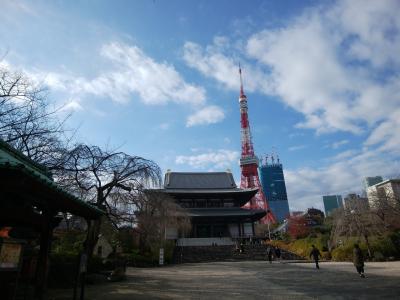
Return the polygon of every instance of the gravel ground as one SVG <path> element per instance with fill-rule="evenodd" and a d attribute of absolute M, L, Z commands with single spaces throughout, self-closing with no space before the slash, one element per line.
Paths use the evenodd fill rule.
<path fill-rule="evenodd" d="M 285 262 L 269 264 L 262 261 L 245 261 L 243 262 L 222 262 L 176 265 L 157 268 L 127 268 L 127 280 L 123 282 L 105 283 L 87 286 L 85 299 L 89 300 L 156 299 L 400 299 L 400 262 L 366 263 L 366 278 L 360 278 L 351 263 L 321 262 L 319 271 L 315 269 L 314 264 L 308 263 L 295 263 Z M 60 300 L 71 299 L 72 291 L 68 290 L 54 290 L 49 293 L 49 299 Z"/>

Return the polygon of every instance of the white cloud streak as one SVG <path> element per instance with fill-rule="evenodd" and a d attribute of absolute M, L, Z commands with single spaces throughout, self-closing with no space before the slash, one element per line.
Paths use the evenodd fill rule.
<path fill-rule="evenodd" d="M 98 74 L 92 78 L 78 76 L 74 74 L 38 71 L 28 71 L 29 75 L 37 81 L 42 82 L 52 89 L 58 91 L 66 92 L 76 99 L 82 98 L 86 95 L 94 95 L 99 97 L 108 98 L 116 102 L 126 103 L 136 98 L 136 93 L 144 104 L 155 105 L 166 104 L 170 102 L 181 104 L 186 104 L 192 106 L 200 106 L 205 104 L 206 98 L 206 93 L 204 88 L 186 82 L 173 66 L 165 62 L 158 62 L 146 54 L 136 46 L 123 43 L 112 42 L 102 46 L 98 54 L 110 64 L 109 69 L 103 70 Z"/>
<path fill-rule="evenodd" d="M 364 177 L 371 176 L 381 175 L 385 177 L 390 177 L 399 173 L 400 163 L 392 160 L 389 158 L 384 159 L 376 153 L 368 151 L 356 155 L 352 152 L 344 152 L 338 159 L 338 161 L 326 167 L 318 169 L 308 168 L 301 168 L 294 170 L 284 170 L 290 207 L 294 210 L 302 210 L 311 207 L 323 208 L 322 195 L 335 194 L 345 195 L 352 192 L 360 192 L 362 188 L 362 181 Z"/>
<path fill-rule="evenodd" d="M 239 157 L 239 152 L 230 150 L 222 149 L 214 151 L 207 151 L 209 152 L 193 155 L 185 156 L 183 155 L 177 156 L 175 160 L 176 164 L 185 164 L 197 169 L 203 169 L 207 168 L 220 169 L 227 168 L 232 166 L 232 164 L 237 164 Z"/>
<path fill-rule="evenodd" d="M 224 112 L 220 107 L 212 105 L 213 106 L 207 106 L 197 111 L 193 114 L 188 117 L 187 120 L 186 127 L 190 127 L 198 125 L 205 125 L 217 123 L 221 121 L 225 118 L 225 116 Z"/>
<path fill-rule="evenodd" d="M 341 141 L 335 142 L 333 143 L 332 146 L 333 149 L 337 149 L 344 145 L 349 143 L 349 141 L 347 140 L 339 140 Z"/>
<path fill-rule="evenodd" d="M 231 46 L 226 38 L 216 37 L 212 45 L 210 45 L 204 48 L 193 42 L 185 42 L 183 49 L 183 57 L 187 65 L 197 70 L 207 77 L 212 78 L 223 84 L 224 87 L 235 90 L 239 90 L 240 84 L 238 70 L 239 59 L 224 53 L 225 51 L 232 53 L 229 49 Z M 269 90 L 267 75 L 258 68 L 246 63 L 241 62 L 244 74 L 243 78 L 246 90 L 251 92 L 257 90 Z M 249 77 L 245 77 L 247 73 Z"/>
<path fill-rule="evenodd" d="M 295 146 L 292 146 L 288 148 L 288 151 L 296 151 L 301 150 L 306 148 L 306 145 L 299 145 Z"/>

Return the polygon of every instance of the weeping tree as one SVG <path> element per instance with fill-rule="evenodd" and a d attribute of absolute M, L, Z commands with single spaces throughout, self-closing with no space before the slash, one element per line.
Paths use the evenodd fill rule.
<path fill-rule="evenodd" d="M 70 191 L 106 212 L 106 218 L 116 226 L 124 225 L 133 223 L 136 215 L 138 199 L 139 194 L 145 187 L 158 186 L 161 181 L 160 169 L 156 163 L 138 156 L 132 156 L 122 152 L 101 149 L 100 147 L 80 144 L 70 151 L 64 154 L 63 160 L 64 164 L 56 171 L 58 183 Z M 92 221 L 86 244 L 91 255 L 98 240 L 102 219 Z"/>
<path fill-rule="evenodd" d="M 46 89 L 30 80 L 25 74 L 0 66 L 0 139 L 8 143 L 35 161 L 45 165 L 51 169 L 55 166 L 62 164 L 59 154 L 63 152 L 68 140 L 64 124 L 68 116 L 61 120 L 59 119 L 61 107 L 59 108 L 50 109 L 50 104 L 47 98 Z"/>
<path fill-rule="evenodd" d="M 164 247 L 167 240 L 168 229 L 169 230 L 175 231 L 176 235 L 180 233 L 184 235 L 190 231 L 191 227 L 190 218 L 187 211 L 176 203 L 173 198 L 162 192 L 157 190 L 146 190 L 139 195 L 137 203 L 138 207 L 137 214 L 137 227 L 140 234 L 140 251 L 145 252 Z"/>

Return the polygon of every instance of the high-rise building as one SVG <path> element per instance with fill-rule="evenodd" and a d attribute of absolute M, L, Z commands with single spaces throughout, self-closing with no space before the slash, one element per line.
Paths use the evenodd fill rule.
<path fill-rule="evenodd" d="M 259 168 L 262 187 L 271 209 L 275 216 L 277 221 L 281 222 L 289 216 L 289 208 L 286 188 L 283 170 L 283 167 L 278 158 L 277 159 L 277 163 L 272 155 L 270 163 L 267 156 L 262 162 Z"/>
<path fill-rule="evenodd" d="M 374 209 L 379 207 L 380 205 L 397 207 L 399 202 L 400 196 L 400 179 L 390 179 L 378 183 L 372 186 L 367 189 L 367 194 L 368 200 L 370 207 Z"/>
<path fill-rule="evenodd" d="M 323 201 L 324 205 L 325 215 L 329 215 L 336 209 L 343 206 L 342 196 L 340 195 L 325 195 L 327 196 L 323 196 Z"/>
<path fill-rule="evenodd" d="M 254 151 L 250 129 L 250 126 L 248 116 L 248 109 L 247 98 L 244 92 L 242 80 L 242 74 L 239 66 L 240 82 L 240 94 L 239 98 L 241 127 L 241 156 L 240 160 L 241 174 L 241 182 L 240 187 L 243 189 L 258 189 L 258 191 L 250 201 L 242 207 L 252 209 L 261 209 L 267 212 L 265 217 L 260 220 L 261 223 L 266 224 L 275 223 L 276 221 L 274 214 L 270 209 L 259 179 L 258 170 L 259 160 Z"/>
<path fill-rule="evenodd" d="M 364 182 L 364 186 L 367 191 L 368 187 L 370 187 L 383 181 L 383 180 L 382 176 L 376 176 L 372 177 L 365 177 Z"/>

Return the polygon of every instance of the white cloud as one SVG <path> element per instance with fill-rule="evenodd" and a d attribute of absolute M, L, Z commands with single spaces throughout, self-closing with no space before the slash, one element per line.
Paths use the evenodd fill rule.
<path fill-rule="evenodd" d="M 194 168 L 201 169 L 212 167 L 214 169 L 221 169 L 230 167 L 232 164 L 236 164 L 239 158 L 239 152 L 237 151 L 228 150 L 224 149 L 221 149 L 216 151 L 209 151 L 205 153 L 193 155 L 186 156 L 182 155 L 176 157 L 175 162 L 178 164 L 186 164 Z"/>
<path fill-rule="evenodd" d="M 385 66 L 395 65 L 400 66 L 400 41 L 398 29 L 400 28 L 400 19 L 397 14 L 400 9 L 400 3 L 396 0 L 383 0 L 377 1 L 371 0 L 367 1 L 363 0 L 348 0 L 339 2 L 331 14 L 335 21 L 341 24 L 342 29 L 348 35 L 353 35 L 355 38 L 350 45 L 349 52 L 355 59 L 368 61 L 375 67 L 379 68 Z"/>
<path fill-rule="evenodd" d="M 133 92 L 138 93 L 142 101 L 147 104 L 163 104 L 169 102 L 185 103 L 197 105 L 205 103 L 205 92 L 203 88 L 187 83 L 171 64 L 170 65 L 165 62 L 160 63 L 148 56 L 139 47 L 115 42 L 104 45 L 101 50 L 101 55 L 111 61 L 114 66 L 114 70 L 103 73 L 98 77 L 84 85 L 84 89 L 95 94 L 101 93 L 107 95 L 115 101 L 127 101 Z"/>
<path fill-rule="evenodd" d="M 288 151 L 296 151 L 304 149 L 308 146 L 305 145 L 296 145 L 298 146 L 293 146 L 288 148 Z"/>
<path fill-rule="evenodd" d="M 183 57 L 187 65 L 197 70 L 207 77 L 213 78 L 224 85 L 227 88 L 239 91 L 240 85 L 238 70 L 239 59 L 224 53 L 225 49 L 228 53 L 232 53 L 229 49 L 230 45 L 228 40 L 224 37 L 216 37 L 212 45 L 210 45 L 203 49 L 200 45 L 192 42 L 185 42 L 183 49 Z M 246 91 L 264 90 L 268 88 L 268 82 L 266 74 L 262 72 L 259 68 L 253 66 L 242 62 L 243 78 Z"/>
<path fill-rule="evenodd" d="M 349 141 L 347 140 L 341 140 L 337 142 L 334 142 L 332 145 L 333 150 L 334 149 L 337 149 L 342 146 L 349 143 Z"/>
<path fill-rule="evenodd" d="M 360 192 L 362 188 L 362 181 L 364 177 L 380 175 L 387 177 L 398 173 L 400 166 L 399 161 L 394 161 L 389 157 L 383 158 L 376 153 L 368 151 L 355 155 L 352 153 L 343 153 L 342 158 L 338 157 L 337 161 L 326 167 L 318 169 L 306 168 L 301 168 L 294 170 L 284 170 L 287 189 L 290 207 L 294 210 L 302 210 L 311 207 L 323 208 L 322 199 L 322 195 L 334 194 L 345 195 L 351 192 Z"/>
<path fill-rule="evenodd" d="M 379 151 L 387 151 L 399 154 L 400 150 L 399 143 L 400 145 L 400 109 L 397 109 L 389 115 L 387 120 L 381 123 L 374 129 L 369 137 L 365 143 L 366 146 L 379 145 Z"/>
<path fill-rule="evenodd" d="M 213 106 L 208 106 L 201 109 L 196 112 L 188 117 L 186 125 L 187 127 L 191 127 L 197 125 L 201 125 L 212 124 L 217 123 L 221 121 L 225 118 L 225 114 L 224 112 L 220 107 L 212 105 Z"/>
<path fill-rule="evenodd" d="M 79 101 L 71 99 L 63 106 L 62 107 L 61 111 L 82 111 L 83 109 L 83 108 L 79 102 Z"/>
<path fill-rule="evenodd" d="M 318 133 L 340 130 L 359 133 L 374 126 L 378 122 L 386 118 L 400 103 L 400 81 L 395 72 L 384 73 L 380 68 L 384 66 L 398 72 L 400 45 L 400 23 L 397 12 L 400 8 L 400 3 L 395 1 L 339 1 L 327 10 L 311 9 L 285 27 L 274 30 L 266 30 L 253 35 L 248 41 L 247 50 L 250 56 L 271 68 L 271 78 L 275 93 L 289 106 L 304 114 L 306 120 L 297 127 L 316 129 Z"/>
<path fill-rule="evenodd" d="M 186 82 L 179 72 L 171 65 L 165 62 L 158 62 L 146 54 L 137 46 L 114 42 L 103 45 L 99 52 L 100 56 L 107 60 L 109 67 L 102 70 L 97 75 L 92 78 L 80 76 L 78 74 L 50 72 L 40 70 L 26 71 L 37 82 L 43 83 L 54 90 L 65 92 L 74 98 L 84 95 L 93 95 L 108 98 L 114 101 L 124 103 L 136 98 L 138 93 L 140 100 L 146 104 L 154 105 L 165 104 L 171 102 L 193 106 L 204 105 L 206 98 L 206 92 L 202 87 Z"/>
<path fill-rule="evenodd" d="M 358 151 L 353 149 L 349 149 L 351 150 L 347 150 L 340 153 L 333 157 L 335 158 L 332 159 L 337 160 L 341 160 L 346 159 L 352 157 L 356 154 L 358 153 Z"/>

